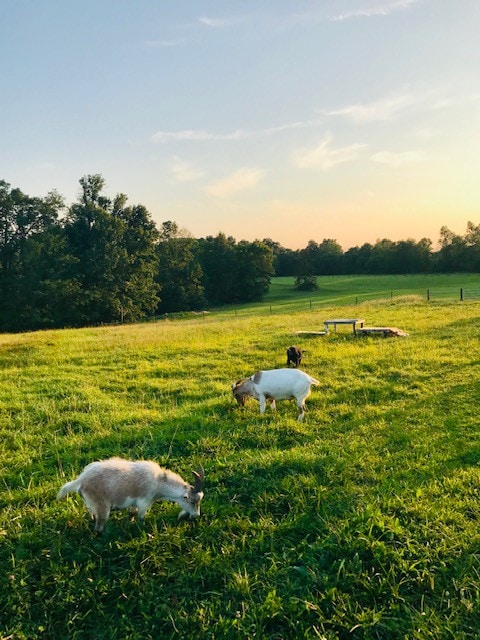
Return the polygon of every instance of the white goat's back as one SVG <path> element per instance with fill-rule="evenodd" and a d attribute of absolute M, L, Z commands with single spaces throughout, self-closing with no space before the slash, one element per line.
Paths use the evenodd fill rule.
<path fill-rule="evenodd" d="M 316 385 L 320 384 L 319 381 L 300 370 L 296 369 L 292 369 L 282 368 L 283 369 L 267 370 L 258 372 L 253 376 L 253 380 L 257 387 L 261 387 L 263 393 L 270 395 L 278 400 L 283 399 L 287 399 L 293 396 L 300 394 L 312 384 Z"/>

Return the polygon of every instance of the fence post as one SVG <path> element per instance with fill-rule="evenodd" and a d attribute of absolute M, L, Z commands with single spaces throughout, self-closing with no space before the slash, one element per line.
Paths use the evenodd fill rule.
<path fill-rule="evenodd" d="M 431 290 L 427 289 L 427 301 L 430 301 L 430 291 Z"/>
<path fill-rule="evenodd" d="M 463 301 L 463 288 L 460 288 L 460 301 Z"/>

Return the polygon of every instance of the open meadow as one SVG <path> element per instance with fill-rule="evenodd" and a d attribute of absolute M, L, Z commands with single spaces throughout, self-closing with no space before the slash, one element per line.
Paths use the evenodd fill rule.
<path fill-rule="evenodd" d="M 394 296 L 357 304 L 327 303 L 321 308 L 246 315 L 217 314 L 131 325 L 0 335 L 0 638 L 18 640 L 42 638 L 103 639 L 360 639 L 478 639 L 480 626 L 480 301 L 431 300 L 416 295 Z M 113 512 L 103 535 L 95 535 L 82 499 L 74 493 L 61 502 L 54 499 L 61 484 L 76 477 L 88 462 L 112 456 L 153 459 L 189 480 L 200 462 L 206 470 L 206 482 L 201 519 L 178 522 L 179 506 L 165 502 L 153 504 L 143 524 L 126 511 Z M 232 400 L 231 383 L 260 369 L 284 367 L 290 344 L 298 344 L 306 351 L 301 369 L 322 381 L 307 400 L 306 419 L 299 423 L 294 402 L 277 402 L 277 412 L 260 415 L 258 402 L 250 398 L 242 410 Z M 397 326 L 410 334 L 405 338 L 357 337 L 346 326 L 324 336 L 295 335 L 296 331 L 321 330 L 326 317 L 363 317 L 368 325 Z"/>

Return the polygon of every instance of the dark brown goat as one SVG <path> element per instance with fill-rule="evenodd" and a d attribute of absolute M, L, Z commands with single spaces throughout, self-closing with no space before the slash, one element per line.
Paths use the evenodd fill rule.
<path fill-rule="evenodd" d="M 290 346 L 287 350 L 287 367 L 292 363 L 297 369 L 301 362 L 303 354 L 301 349 L 297 346 Z"/>

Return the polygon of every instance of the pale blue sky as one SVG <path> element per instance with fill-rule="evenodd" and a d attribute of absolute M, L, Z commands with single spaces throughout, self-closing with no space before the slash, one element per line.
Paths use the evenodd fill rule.
<path fill-rule="evenodd" d="M 436 244 L 442 224 L 463 235 L 468 221 L 480 222 L 480 0 L 222 0 L 0 0 L 0 57 L 2 65 L 0 112 L 0 177 L 31 195 L 41 196 L 56 188 L 70 204 L 77 198 L 81 176 L 100 172 L 106 180 L 106 194 L 126 193 L 130 204 L 144 203 L 157 223 L 172 219 L 197 237 L 225 232 L 238 240 L 270 237 L 287 247 L 300 248 L 312 240 L 335 239 L 345 248 L 384 238 L 395 240 L 428 237 Z"/>

